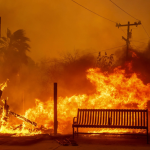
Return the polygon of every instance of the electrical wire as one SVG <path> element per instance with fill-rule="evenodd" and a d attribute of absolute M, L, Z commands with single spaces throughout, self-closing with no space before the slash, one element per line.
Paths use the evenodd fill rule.
<path fill-rule="evenodd" d="M 103 50 L 90 53 L 87 54 L 92 54 L 100 52 L 107 51 L 121 47 L 123 47 L 127 45 L 123 45 L 121 46 L 120 46 L 108 49 Z"/>
<path fill-rule="evenodd" d="M 140 43 L 147 44 L 147 43 L 135 40 L 130 40 L 132 41 Z"/>
<path fill-rule="evenodd" d="M 140 20 L 134 17 L 130 14 L 128 13 L 116 4 L 111 0 L 110 0 L 112 3 L 120 9 L 133 18 L 139 21 L 140 21 Z"/>
<path fill-rule="evenodd" d="M 149 38 L 150 38 L 150 37 L 143 25 L 142 26 L 143 28 Z"/>
<path fill-rule="evenodd" d="M 145 40 L 150 38 L 141 38 L 143 39 L 138 39 L 141 40 Z"/>
<path fill-rule="evenodd" d="M 138 47 L 133 44 L 133 41 L 131 46 L 133 46 L 137 49 L 141 51 L 144 51 L 144 49 L 140 49 L 143 47 Z"/>
<path fill-rule="evenodd" d="M 118 29 L 122 30 L 122 32 L 126 35 L 125 31 L 121 28 Z"/>
<path fill-rule="evenodd" d="M 73 0 L 71 1 L 75 3 L 78 5 L 87 10 L 100 17 L 114 23 L 118 23 L 116 22 L 111 20 L 105 17 L 100 15 L 97 13 L 96 13 L 93 11 L 80 4 Z"/>

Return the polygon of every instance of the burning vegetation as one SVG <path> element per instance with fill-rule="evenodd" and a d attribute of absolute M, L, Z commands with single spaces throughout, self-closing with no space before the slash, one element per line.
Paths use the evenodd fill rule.
<path fill-rule="evenodd" d="M 58 82 L 58 107 L 57 105 L 58 113 L 58 132 L 65 134 L 72 132 L 72 118 L 77 115 L 77 108 L 88 109 L 146 109 L 148 100 L 150 99 L 150 82 L 149 78 L 150 72 L 148 68 L 150 61 L 150 47 L 148 46 L 147 50 L 143 53 L 136 52 L 135 50 L 131 49 L 129 59 L 128 61 L 124 61 L 123 57 L 119 59 L 114 63 L 110 63 L 111 67 L 105 61 L 109 57 L 104 57 L 98 60 L 103 60 L 102 67 L 94 65 L 96 61 L 95 57 L 90 54 L 79 55 L 79 53 L 75 53 L 74 55 L 68 54 L 63 57 L 63 59 L 53 59 L 41 60 L 37 65 L 30 57 L 26 57 L 25 62 L 20 63 L 21 59 L 15 59 L 18 55 L 21 57 L 27 53 L 18 53 L 19 47 L 15 48 L 16 45 L 12 42 L 10 49 L 14 55 L 10 56 L 10 52 L 2 46 L 4 58 L 10 58 L 12 60 L 8 62 L 1 58 L 1 70 L 4 71 L 1 76 L 1 81 L 9 77 L 9 82 L 0 85 L 3 92 L 2 98 L 2 102 L 0 109 L 1 113 L 0 129 L 0 133 L 8 133 L 15 134 L 15 136 L 30 135 L 45 133 L 53 133 L 54 113 L 53 93 L 52 86 L 54 82 Z M 106 130 L 98 129 L 99 132 L 117 132 L 120 130 L 104 129 Z M 10 39 L 13 40 L 15 34 L 9 34 Z M 30 40 L 27 38 L 23 43 Z M 7 72 L 11 67 L 10 74 Z M 122 129 L 121 132 L 128 132 Z M 19 66 L 15 65 L 19 62 Z M 23 37 L 23 34 L 19 35 Z M 7 96 L 9 100 L 6 100 Z M 17 56 L 14 54 L 17 53 Z M 5 86 L 8 84 L 8 87 Z M 112 54 L 111 59 L 112 61 Z"/>

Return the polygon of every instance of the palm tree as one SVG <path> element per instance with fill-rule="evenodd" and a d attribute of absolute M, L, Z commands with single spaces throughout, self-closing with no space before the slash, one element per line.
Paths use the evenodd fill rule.
<path fill-rule="evenodd" d="M 22 65 L 23 64 L 27 64 L 28 62 L 28 57 L 26 53 L 28 51 L 29 51 L 30 47 L 28 43 L 30 40 L 25 35 L 25 31 L 22 29 L 20 29 L 16 31 L 13 33 L 8 29 L 7 30 L 7 36 L 5 37 L 0 38 L 0 60 L 1 68 L 3 68 L 4 73 L 9 74 L 16 73 L 14 74 L 18 73 L 19 70 Z"/>

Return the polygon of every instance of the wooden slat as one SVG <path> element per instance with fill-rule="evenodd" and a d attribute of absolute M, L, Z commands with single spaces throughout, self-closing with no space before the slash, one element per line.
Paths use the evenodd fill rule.
<path fill-rule="evenodd" d="M 115 125 L 115 111 L 113 111 L 113 125 Z"/>
<path fill-rule="evenodd" d="M 94 111 L 92 111 L 92 126 L 94 122 Z"/>
<path fill-rule="evenodd" d="M 82 111 L 82 125 L 83 123 L 85 118 L 84 115 L 85 111 Z"/>
<path fill-rule="evenodd" d="M 143 113 L 141 111 L 141 127 L 143 125 L 142 120 L 142 115 Z"/>
<path fill-rule="evenodd" d="M 112 117 L 113 114 L 111 110 L 111 125 L 113 125 L 113 121 L 112 119 L 113 115 Z"/>
<path fill-rule="evenodd" d="M 139 115 L 139 111 L 138 113 L 138 126 L 140 126 L 140 122 Z"/>
<path fill-rule="evenodd" d="M 132 126 L 132 112 L 130 112 L 130 126 Z"/>
<path fill-rule="evenodd" d="M 98 113 L 97 124 L 98 126 L 99 124 L 99 118 L 100 120 L 99 116 L 100 118 L 99 113 L 101 111 L 97 111 Z"/>
<path fill-rule="evenodd" d="M 132 126 L 134 126 L 134 112 L 132 112 Z"/>
<path fill-rule="evenodd" d="M 77 122 L 79 125 L 79 118 L 78 120 L 79 116 L 79 110 L 78 108 L 77 118 Z"/>
<path fill-rule="evenodd" d="M 97 117 L 97 111 L 95 109 L 95 114 L 94 121 L 94 125 L 96 125 Z"/>
<path fill-rule="evenodd" d="M 94 111 L 92 111 L 92 126 L 94 122 Z"/>
<path fill-rule="evenodd" d="M 130 123 L 129 121 L 129 126 L 131 126 L 131 112 L 129 112 L 130 114 L 130 120 L 129 118 Z"/>
<path fill-rule="evenodd" d="M 104 125 L 104 111 L 102 111 L 103 118 L 102 125 Z"/>
<path fill-rule="evenodd" d="M 85 116 L 84 125 L 86 125 L 87 117 L 87 111 L 85 109 Z"/>
<path fill-rule="evenodd" d="M 146 113 L 147 123 L 147 134 L 148 132 L 148 108 Z"/>
<path fill-rule="evenodd" d="M 94 121 L 94 125 L 96 125 L 97 117 L 97 111 L 95 109 L 94 113 L 95 111 L 95 116 L 94 119 L 95 117 Z"/>
<path fill-rule="evenodd" d="M 143 112 L 143 113 L 144 125 L 145 127 L 145 112 Z"/>
<path fill-rule="evenodd" d="M 91 123 L 93 126 L 94 122 L 94 111 L 92 111 L 92 123 Z"/>
<path fill-rule="evenodd" d="M 79 111 L 79 125 L 81 121 L 81 111 Z"/>
<path fill-rule="evenodd" d="M 111 126 L 113 121 L 112 118 L 112 110 L 111 112 Z"/>
<path fill-rule="evenodd" d="M 106 112 L 106 117 L 105 124 L 106 126 L 108 122 L 107 118 L 108 118 L 107 110 Z"/>
<path fill-rule="evenodd" d="M 96 125 L 96 123 L 97 111 L 95 109 L 94 114 L 94 125 Z"/>
<path fill-rule="evenodd" d="M 116 125 L 118 125 L 118 111 L 116 111 Z"/>
<path fill-rule="evenodd" d="M 103 125 L 105 125 L 105 111 L 103 111 L 103 115 L 104 119 L 103 121 Z"/>
<path fill-rule="evenodd" d="M 126 126 L 126 111 L 124 111 L 124 126 Z"/>
<path fill-rule="evenodd" d="M 99 121 L 98 116 L 98 111 L 96 111 L 96 120 L 95 124 L 97 125 L 98 119 Z"/>
<path fill-rule="evenodd" d="M 128 110 L 127 112 L 127 127 L 128 125 Z"/>
<path fill-rule="evenodd" d="M 123 124 L 123 111 L 121 111 L 121 127 Z"/>
<path fill-rule="evenodd" d="M 92 120 L 91 122 L 92 118 L 92 111 L 89 111 L 90 116 L 90 120 L 89 125 L 91 125 L 91 124 Z"/>
<path fill-rule="evenodd" d="M 122 127 L 124 124 L 124 112 L 122 110 L 122 116 L 121 114 L 122 120 Z"/>
<path fill-rule="evenodd" d="M 89 123 L 89 110 L 87 110 L 87 117 L 88 115 L 87 120 L 87 126 Z"/>
<path fill-rule="evenodd" d="M 105 113 L 104 120 L 106 126 L 106 110 Z"/>
<path fill-rule="evenodd" d="M 102 111 L 99 111 L 100 115 L 100 123 L 99 123 L 101 126 L 102 122 L 101 124 L 102 120 Z"/>
<path fill-rule="evenodd" d="M 81 111 L 81 120 L 80 124 L 82 124 L 83 120 L 83 111 Z"/>
<path fill-rule="evenodd" d="M 125 123 L 126 115 L 125 110 L 124 113 L 124 127 L 125 125 L 126 121 Z"/>
<path fill-rule="evenodd" d="M 109 122 L 110 124 L 108 125 L 111 125 L 111 111 L 109 111 Z"/>
<path fill-rule="evenodd" d="M 110 112 L 111 116 L 110 114 L 111 120 L 111 126 L 112 124 L 112 111 L 110 109 Z"/>
<path fill-rule="evenodd" d="M 119 112 L 119 126 L 120 124 L 120 110 Z"/>
<path fill-rule="evenodd" d="M 131 115 L 129 111 L 128 112 L 128 116 L 129 114 L 128 119 L 128 126 L 130 126 L 130 119 Z"/>
<path fill-rule="evenodd" d="M 137 114 L 135 110 L 135 127 L 137 124 Z"/>

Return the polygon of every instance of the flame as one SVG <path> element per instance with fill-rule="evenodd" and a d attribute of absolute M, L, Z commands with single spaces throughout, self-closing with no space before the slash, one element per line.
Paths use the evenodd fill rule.
<path fill-rule="evenodd" d="M 7 88 L 7 83 L 9 80 L 8 78 L 5 83 L 0 84 L 0 90 L 3 91 L 6 86 Z"/>
<path fill-rule="evenodd" d="M 142 81 L 137 77 L 136 73 L 132 73 L 131 77 L 126 77 L 125 70 L 121 69 L 118 67 L 114 69 L 114 72 L 110 74 L 106 73 L 102 73 L 99 68 L 92 68 L 87 70 L 87 77 L 92 83 L 96 85 L 96 93 L 89 95 L 85 94 L 81 95 L 74 95 L 70 97 L 58 97 L 57 115 L 58 117 L 58 133 L 71 133 L 72 129 L 73 117 L 77 116 L 77 109 L 79 108 L 86 109 L 84 108 L 91 109 L 117 109 L 136 108 L 143 109 L 147 108 L 147 101 L 150 97 L 149 88 L 150 90 L 150 84 L 144 85 Z M 54 105 L 53 98 L 50 98 L 47 102 L 43 102 L 38 99 L 35 100 L 35 107 L 26 110 L 24 117 L 25 117 L 37 123 L 37 127 L 33 127 L 33 126 L 24 122 L 22 128 L 18 128 L 17 130 L 12 130 L 13 127 L 8 123 L 4 126 L 2 123 L 0 131 L 2 133 L 18 133 L 19 136 L 23 134 L 27 134 L 31 135 L 43 133 L 47 130 L 49 134 L 53 130 L 54 110 Z M 130 130 L 118 129 L 92 129 L 92 132 L 120 132 L 126 132 Z M 88 129 L 81 129 L 90 132 Z"/>

